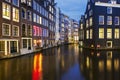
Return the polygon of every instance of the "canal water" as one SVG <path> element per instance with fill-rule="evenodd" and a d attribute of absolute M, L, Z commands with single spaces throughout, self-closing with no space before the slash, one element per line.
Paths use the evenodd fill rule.
<path fill-rule="evenodd" d="M 32 54 L 19 57 L 11 59 L 3 60 L 0 61 L 0 80 L 120 80 L 120 51 L 96 51 L 79 48 L 79 46 L 74 44 L 75 45 L 68 45 L 50 49 L 44 50 L 35 54 Z"/>

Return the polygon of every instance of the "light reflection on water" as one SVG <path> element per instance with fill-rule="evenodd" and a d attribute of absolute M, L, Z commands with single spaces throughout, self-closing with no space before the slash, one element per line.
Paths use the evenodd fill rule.
<path fill-rule="evenodd" d="M 119 78 L 120 72 L 120 56 L 119 51 L 114 51 L 116 50 L 112 51 L 94 51 L 94 54 L 92 50 L 85 50 L 87 49 L 83 50 L 82 55 L 80 57 L 80 61 L 79 59 L 80 63 L 81 67 L 80 66 L 81 71 L 84 76 L 86 80 L 120 80 L 120 76 Z"/>
<path fill-rule="evenodd" d="M 43 51 L 39 53 L 35 54 L 28 55 L 12 59 L 4 60 L 0 61 L 0 80 L 120 80 L 120 76 L 119 78 L 120 72 L 120 58 L 119 51 L 96 51 L 80 48 L 79 49 L 78 45 L 69 45 L 71 46 L 66 46 L 49 49 Z"/>

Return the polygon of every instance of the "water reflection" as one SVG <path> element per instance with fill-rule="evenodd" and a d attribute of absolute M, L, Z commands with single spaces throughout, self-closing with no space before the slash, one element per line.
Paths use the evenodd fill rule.
<path fill-rule="evenodd" d="M 80 55 L 80 61 L 79 59 L 80 63 L 81 66 L 80 67 L 82 73 L 86 79 L 87 80 L 120 80 L 120 76 L 119 78 L 120 72 L 120 58 L 119 51 L 97 51 L 87 50 L 83 50 L 81 57 Z"/>
<path fill-rule="evenodd" d="M 120 80 L 120 76 L 119 78 L 120 72 L 120 58 L 119 51 L 96 51 L 79 48 L 78 45 L 72 45 L 68 46 L 63 46 L 55 48 L 45 50 L 39 53 L 30 55 L 24 56 L 17 58 L 5 60 L 0 61 L 0 80 Z"/>
<path fill-rule="evenodd" d="M 34 56 L 34 60 L 33 71 L 33 79 L 31 80 L 42 80 L 42 54 L 38 54 Z"/>

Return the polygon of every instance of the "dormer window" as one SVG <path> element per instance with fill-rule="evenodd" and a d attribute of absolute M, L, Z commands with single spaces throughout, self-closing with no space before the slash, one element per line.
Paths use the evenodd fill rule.
<path fill-rule="evenodd" d="M 116 4 L 117 1 L 115 0 L 111 0 L 109 1 L 108 2 L 108 3 L 115 4 Z"/>

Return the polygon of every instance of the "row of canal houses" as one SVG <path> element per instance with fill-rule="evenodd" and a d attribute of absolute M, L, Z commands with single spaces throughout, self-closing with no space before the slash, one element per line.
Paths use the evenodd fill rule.
<path fill-rule="evenodd" d="M 55 6 L 57 5 L 56 4 L 54 0 L 0 0 L 0 57 L 2 56 L 6 56 L 14 54 L 24 54 L 29 53 L 40 50 L 42 48 L 47 48 L 55 46 L 60 44 L 64 44 L 66 40 L 67 44 L 68 42 L 68 33 L 72 33 L 67 30 L 69 29 L 68 25 L 71 26 L 73 25 L 70 23 L 74 21 L 68 21 L 72 19 L 65 21 L 65 17 L 61 18 L 61 16 L 63 16 L 59 8 Z M 64 24 L 66 25 L 61 24 L 61 19 L 64 19 Z M 62 30 L 61 26 L 62 27 L 61 25 L 63 25 L 64 29 Z M 69 18 L 68 16 L 67 18 Z M 78 26 L 78 23 L 77 24 Z"/>
<path fill-rule="evenodd" d="M 79 39 L 80 37 L 79 42 L 80 46 L 88 48 L 97 49 L 120 49 L 120 0 L 88 0 L 86 8 L 85 14 L 81 16 L 80 22 L 79 35 Z"/>

